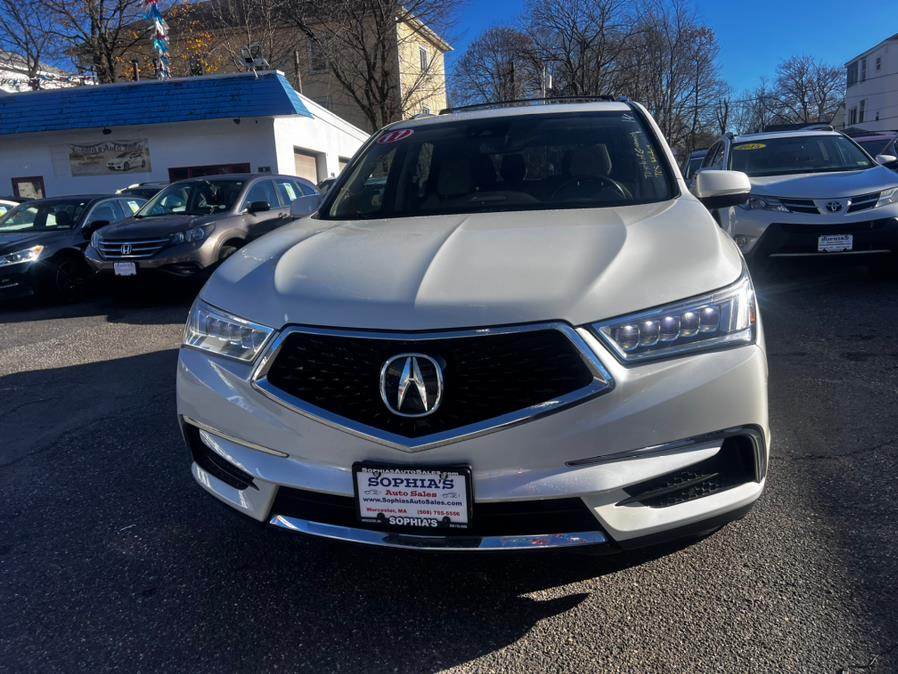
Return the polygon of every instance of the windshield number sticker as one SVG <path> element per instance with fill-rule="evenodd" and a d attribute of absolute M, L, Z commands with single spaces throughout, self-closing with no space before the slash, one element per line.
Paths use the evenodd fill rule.
<path fill-rule="evenodd" d="M 401 141 L 413 135 L 414 131 L 411 129 L 403 129 L 386 133 L 378 139 L 377 144 L 390 144 Z"/>
<path fill-rule="evenodd" d="M 766 144 L 760 143 L 748 143 L 739 145 L 733 147 L 733 151 L 749 151 L 758 150 L 766 148 Z"/>

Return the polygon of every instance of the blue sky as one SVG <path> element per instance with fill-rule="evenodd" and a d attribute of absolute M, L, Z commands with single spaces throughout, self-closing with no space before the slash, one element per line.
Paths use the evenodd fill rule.
<path fill-rule="evenodd" d="M 700 19 L 715 30 L 720 46 L 719 63 L 722 77 L 739 93 L 760 83 L 761 76 L 772 80 L 776 65 L 789 56 L 809 54 L 829 63 L 840 65 L 898 31 L 898 1 L 863 2 L 855 7 L 830 0 L 754 0 L 750 2 L 729 0 L 694 0 L 694 7 Z M 458 23 L 452 43 L 456 51 L 449 56 L 448 67 L 484 29 L 494 25 L 508 25 L 517 21 L 524 9 L 525 0 L 468 0 L 459 13 Z"/>

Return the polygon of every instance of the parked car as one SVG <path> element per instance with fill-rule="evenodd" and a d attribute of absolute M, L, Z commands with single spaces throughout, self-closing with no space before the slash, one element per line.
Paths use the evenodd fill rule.
<path fill-rule="evenodd" d="M 707 148 L 695 150 L 689 154 L 681 169 L 684 178 L 687 184 L 691 187 L 694 181 L 694 177 L 696 172 L 701 166 L 703 160 L 707 153 Z"/>
<path fill-rule="evenodd" d="M 312 183 L 298 177 L 264 174 L 234 174 L 191 179 L 173 183 L 155 195 L 131 218 L 96 233 L 84 255 L 97 272 L 125 276 L 157 271 L 177 276 L 192 276 L 211 268 L 249 241 L 317 209 L 321 195 Z"/>
<path fill-rule="evenodd" d="M 720 225 L 731 234 L 752 265 L 765 265 L 770 259 L 813 256 L 864 255 L 877 270 L 895 269 L 898 241 L 898 176 L 872 159 L 851 139 L 834 131 L 814 130 L 770 133 L 723 137 L 710 148 L 699 174 L 709 169 L 730 169 L 747 173 L 752 185 L 752 196 L 744 205 L 716 210 Z M 895 158 L 879 156 L 879 161 L 888 162 Z"/>
<path fill-rule="evenodd" d="M 6 213 L 13 208 L 19 204 L 20 202 L 9 199 L 0 198 L 0 217 Z"/>
<path fill-rule="evenodd" d="M 136 168 L 146 168 L 146 160 L 143 154 L 140 150 L 124 151 L 106 163 L 110 170 L 126 172 Z"/>
<path fill-rule="evenodd" d="M 872 157 L 883 156 L 898 156 L 898 132 L 892 131 L 886 132 L 872 132 L 868 135 L 860 135 L 852 136 L 853 140 L 866 150 Z M 887 167 L 898 171 L 898 162 L 895 162 Z"/>
<path fill-rule="evenodd" d="M 359 543 L 419 549 L 536 549 L 592 545 L 609 551 L 712 530 L 744 514 L 764 489 L 769 444 L 766 352 L 752 286 L 739 249 L 686 187 L 660 130 L 642 106 L 628 102 L 559 103 L 458 111 L 397 123 L 374 135 L 333 185 L 316 215 L 247 245 L 212 274 L 189 313 L 177 374 L 177 413 L 193 458 L 192 473 L 203 489 L 250 517 L 292 531 Z M 704 171 L 695 187 L 707 206 L 722 207 L 744 201 L 751 186 L 743 173 Z"/>
<path fill-rule="evenodd" d="M 92 233 L 99 228 L 131 216 L 144 202 L 142 198 L 101 195 L 81 195 L 28 201 L 15 207 L 0 218 L 0 297 L 24 296 L 40 293 L 68 301 L 77 299 L 83 294 L 85 283 L 91 274 L 83 258 L 83 252 Z"/>
<path fill-rule="evenodd" d="M 159 181 L 157 182 L 150 182 L 136 183 L 120 189 L 116 191 L 116 194 L 127 196 L 137 196 L 146 199 L 150 199 L 169 184 L 168 182 Z"/>
<path fill-rule="evenodd" d="M 331 186 L 336 182 L 337 178 L 335 177 L 331 177 L 323 180 L 318 183 L 318 188 L 322 195 L 326 195 Z"/>

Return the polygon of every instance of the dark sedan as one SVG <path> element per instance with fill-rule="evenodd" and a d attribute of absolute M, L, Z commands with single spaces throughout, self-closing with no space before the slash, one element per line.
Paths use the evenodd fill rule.
<path fill-rule="evenodd" d="M 65 301 L 77 300 L 83 293 L 90 271 L 83 258 L 83 253 L 94 230 L 129 217 L 145 203 L 143 198 L 102 195 L 81 195 L 29 201 L 14 208 L 0 218 L 0 297 L 26 296 L 36 294 L 47 295 Z"/>

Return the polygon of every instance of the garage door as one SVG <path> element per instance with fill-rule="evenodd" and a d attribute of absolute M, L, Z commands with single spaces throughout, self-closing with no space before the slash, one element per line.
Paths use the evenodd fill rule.
<path fill-rule="evenodd" d="M 295 151 L 295 174 L 300 177 L 306 178 L 315 184 L 319 182 L 317 167 L 317 159 L 315 155 Z"/>

